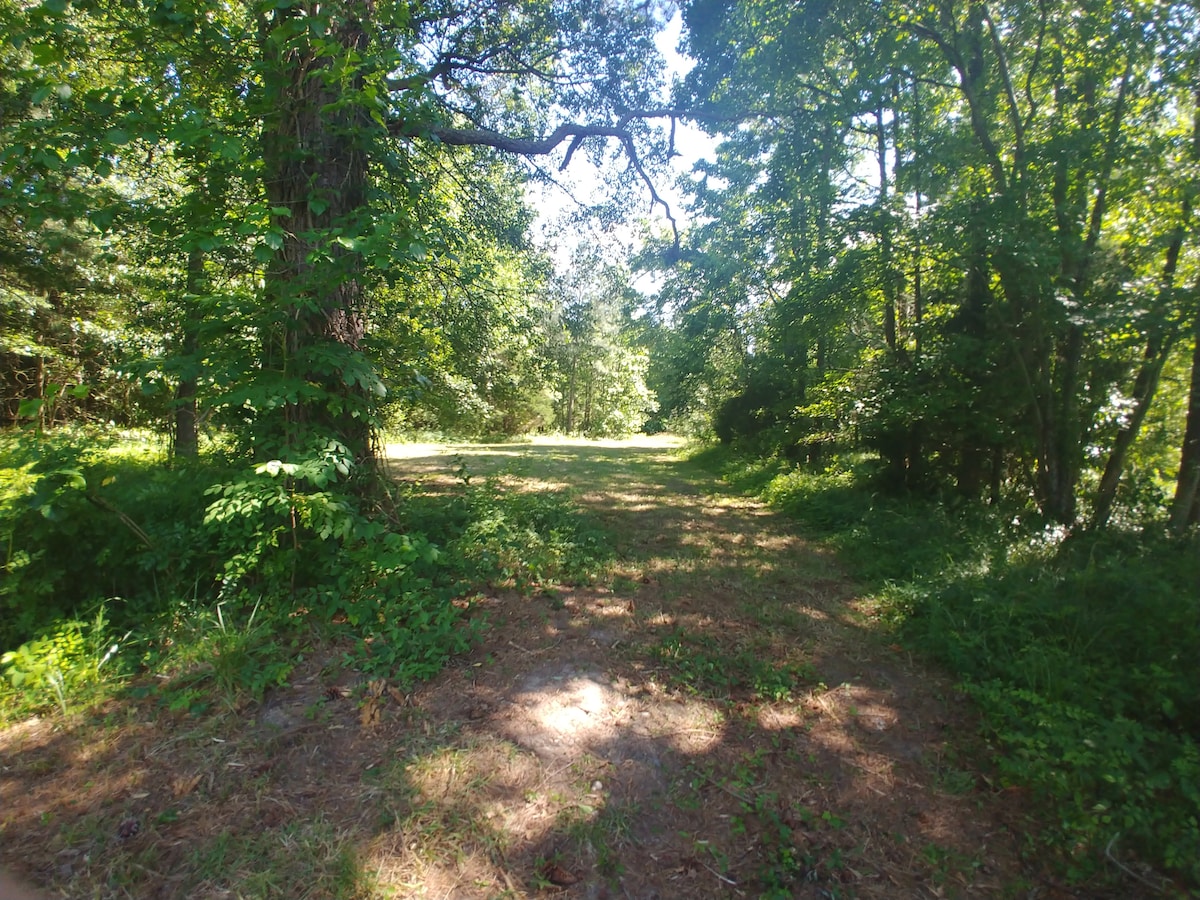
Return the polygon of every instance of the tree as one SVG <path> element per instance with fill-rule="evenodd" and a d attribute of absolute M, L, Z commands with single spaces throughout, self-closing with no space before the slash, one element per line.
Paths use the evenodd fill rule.
<path fill-rule="evenodd" d="M 525 204 L 519 173 L 514 164 L 479 149 L 463 148 L 424 160 L 429 165 L 420 218 L 428 223 L 423 233 L 426 261 L 378 291 L 376 332 L 370 339 L 370 349 L 390 394 L 383 410 L 391 421 L 407 429 L 425 429 L 469 436 L 522 433 L 550 422 L 550 346 L 554 314 L 547 286 L 551 263 L 531 244 L 528 230 L 532 216 Z"/>
<path fill-rule="evenodd" d="M 657 406 L 646 384 L 647 353 L 637 345 L 632 316 L 642 299 L 630 285 L 628 271 L 605 261 L 594 250 L 577 248 L 569 274 L 559 279 L 557 316 L 560 331 L 551 351 L 556 359 L 557 426 L 567 433 L 599 437 L 622 436 L 639 430 Z"/>
<path fill-rule="evenodd" d="M 147 220 L 142 196 L 100 209 L 82 192 L 69 199 L 74 219 L 101 216 L 103 229 L 134 213 L 173 254 L 158 254 L 180 272 L 178 331 L 161 366 L 176 382 L 177 444 L 186 453 L 194 446 L 193 403 L 204 371 L 216 389 L 208 401 L 233 424 L 257 458 L 296 455 L 333 441 L 351 462 L 369 462 L 372 426 L 384 387 L 366 351 L 373 291 L 426 259 L 419 198 L 423 183 L 414 148 L 477 145 L 520 155 L 540 155 L 567 144 L 567 159 L 593 139 L 616 140 L 633 177 L 650 184 L 640 144 L 655 138 L 642 111 L 650 106 L 660 66 L 651 39 L 662 17 L 655 5 L 588 2 L 483 5 L 378 3 L 367 0 L 224 7 L 219 13 L 191 3 L 87 4 L 77 9 L 60 0 L 34 7 L 12 7 L 6 25 L 37 48 L 38 64 L 24 74 L 30 93 L 69 84 L 45 115 L 23 132 L 32 157 L 85 180 L 89 167 L 131 176 L 137 169 L 135 150 L 180 187 L 163 195 L 157 224 Z M 237 301 L 232 317 L 214 288 L 217 275 L 238 280 L 234 294 L 261 278 L 249 305 Z M 107 46 L 128 64 L 101 66 L 84 76 L 88 46 Z M 13 194 L 28 206 L 33 173 L 17 171 L 14 154 L 9 160 Z M 251 365 L 240 364 L 249 338 L 257 345 Z M 51 160 L 55 146 L 74 146 L 66 160 Z M 169 227 L 171 215 L 188 228 Z"/>
<path fill-rule="evenodd" d="M 777 418 L 797 429 L 824 427 L 803 412 L 806 394 L 828 377 L 830 387 L 844 383 L 844 365 L 872 375 L 859 385 L 867 394 L 832 411 L 877 445 L 899 485 L 951 479 L 966 497 L 1010 487 L 1031 492 L 1045 516 L 1068 525 L 1076 521 L 1082 473 L 1093 453 L 1109 464 L 1096 504 L 1104 518 L 1163 363 L 1179 335 L 1179 276 L 1193 267 L 1188 180 L 1182 111 L 1190 108 L 1197 13 L 1187 4 L 992 4 L 980 2 L 790 5 L 766 0 L 734 7 L 697 1 L 686 7 L 692 54 L 700 60 L 680 95 L 726 137 L 723 157 L 708 175 L 725 181 L 716 191 L 701 181 L 695 193 L 704 208 L 721 211 L 698 247 L 716 247 L 717 232 L 755 265 L 762 302 L 753 303 L 754 353 L 784 360 L 793 377 L 775 381 Z M 1134 416 L 1114 430 L 1112 402 L 1132 384 Z M 853 335 L 836 367 L 827 365 L 839 335 Z"/>

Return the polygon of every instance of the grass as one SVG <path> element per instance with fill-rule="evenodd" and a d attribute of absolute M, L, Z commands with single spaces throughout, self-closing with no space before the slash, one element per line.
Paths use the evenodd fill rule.
<path fill-rule="evenodd" d="M 652 649 L 652 656 L 664 665 L 672 682 L 701 696 L 727 697 L 733 694 L 746 695 L 759 700 L 779 701 L 792 699 L 803 685 L 816 682 L 815 670 L 807 663 L 775 662 L 764 656 L 764 646 L 726 649 L 712 636 L 675 630 L 661 639 Z"/>
<path fill-rule="evenodd" d="M 999 780 L 1031 789 L 1055 824 L 1041 830 L 1039 841 L 1057 855 L 1062 869 L 1074 879 L 1089 878 L 1113 864 L 1115 847 L 1200 888 L 1200 704 L 1194 688 L 1200 681 L 1200 622 L 1195 603 L 1195 586 L 1200 583 L 1200 552 L 1195 537 L 1180 539 L 1116 530 L 1064 540 L 1061 529 L 1043 528 L 1027 509 L 945 505 L 915 497 L 887 497 L 871 490 L 868 459 L 851 460 L 845 467 L 814 473 L 772 461 L 740 460 L 709 450 L 698 461 L 722 472 L 732 485 L 756 492 L 839 550 L 839 556 L 874 592 L 874 611 L 890 623 L 899 639 L 952 671 L 985 714 Z M 960 776 L 952 775 L 945 788 L 956 791 Z"/>
<path fill-rule="evenodd" d="M 65 717 L 40 700 L 40 718 L 16 717 L 0 734 L 0 750 L 20 763 L 0 780 L 0 858 L 58 892 L 104 898 L 157 892 L 165 896 L 531 897 L 577 878 L 577 893 L 677 896 L 792 896 L 807 889 L 864 900 L 916 893 L 944 872 L 948 886 L 985 879 L 957 861 L 983 859 L 992 872 L 1013 873 L 994 807 L 1005 798 L 981 789 L 967 757 L 934 767 L 946 738 L 922 705 L 905 710 L 904 668 L 846 601 L 852 595 L 830 554 L 801 540 L 759 506 L 727 491 L 699 466 L 679 461 L 670 445 L 535 442 L 471 447 L 391 461 L 398 491 L 379 510 L 390 527 L 359 546 L 375 580 L 348 583 L 371 628 L 333 620 L 351 612 L 337 583 L 282 609 L 189 593 L 143 638 L 114 691 L 71 702 Z M 472 639 L 447 652 L 437 617 L 417 621 L 425 602 L 456 604 L 452 623 Z M 418 677 L 406 655 L 382 664 L 381 643 L 431 648 Z M 859 722 L 889 704 L 904 726 L 884 735 Z M 947 824 L 945 837 L 923 838 L 910 816 L 914 806 Z"/>

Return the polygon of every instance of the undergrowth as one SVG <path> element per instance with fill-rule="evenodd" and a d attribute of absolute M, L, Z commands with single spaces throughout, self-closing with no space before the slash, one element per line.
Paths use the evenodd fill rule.
<path fill-rule="evenodd" d="M 402 686 L 430 677 L 475 642 L 482 622 L 471 614 L 472 598 L 490 589 L 534 590 L 547 582 L 587 580 L 598 570 L 609 544 L 562 493 L 524 494 L 462 472 L 456 489 L 436 495 L 418 486 L 377 485 L 372 493 L 347 489 L 357 472 L 343 447 L 326 442 L 291 460 L 271 460 L 248 467 L 215 459 L 188 465 L 172 464 L 157 443 L 93 432 L 62 431 L 51 434 L 11 433 L 0 438 L 0 537 L 5 542 L 0 590 L 0 711 L 12 716 L 53 707 L 67 714 L 140 674 L 162 675 L 164 703 L 174 710 L 198 714 L 221 702 L 234 707 L 286 682 L 294 665 L 318 640 L 343 648 L 343 664 Z"/>
<path fill-rule="evenodd" d="M 807 472 L 778 461 L 739 460 L 719 451 L 705 451 L 698 460 L 741 489 L 756 492 L 837 548 L 842 561 L 875 593 L 884 616 L 900 640 L 953 671 L 982 710 L 1001 783 L 1025 786 L 1049 810 L 1047 827 L 1027 839 L 1058 855 L 1066 873 L 1079 880 L 1117 871 L 1119 859 L 1140 859 L 1195 889 L 1200 888 L 1200 595 L 1200 548 L 1197 536 L 1172 538 L 1148 529 L 1067 537 L 1061 528 L 1047 527 L 1026 509 L 943 503 L 930 498 L 889 496 L 875 491 L 865 460 L 851 460 L 822 472 Z"/>
<path fill-rule="evenodd" d="M 666 666 L 669 677 L 676 684 L 697 695 L 717 698 L 744 693 L 758 700 L 779 701 L 792 699 L 802 685 L 815 682 L 815 671 L 808 665 L 773 662 L 751 648 L 725 649 L 712 637 L 677 629 L 664 637 L 651 648 L 652 656 Z"/>

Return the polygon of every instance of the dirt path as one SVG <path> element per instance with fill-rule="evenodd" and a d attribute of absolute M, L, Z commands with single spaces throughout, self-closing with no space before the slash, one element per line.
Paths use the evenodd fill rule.
<path fill-rule="evenodd" d="M 495 822 L 504 854 L 482 843 L 465 853 L 430 857 L 421 877 L 428 896 L 492 897 L 505 885 L 519 892 L 553 880 L 578 897 L 894 897 L 1025 896 L 1029 890 L 1015 863 L 1009 799 L 992 793 L 947 744 L 948 732 L 964 724 L 965 711 L 948 686 L 919 672 L 872 634 L 854 589 L 829 556 L 796 536 L 786 522 L 756 502 L 723 495 L 713 478 L 677 462 L 670 446 L 650 441 L 607 446 L 558 444 L 461 450 L 470 468 L 485 471 L 502 466 L 519 482 L 577 488 L 580 499 L 615 537 L 616 564 L 608 583 L 540 598 L 499 598 L 494 619 L 500 624 L 472 664 L 449 672 L 417 694 L 419 707 L 442 724 L 462 723 L 433 782 L 445 778 L 442 803 L 476 820 Z M 439 459 L 427 457 L 397 461 L 400 470 L 438 471 Z"/>
<path fill-rule="evenodd" d="M 723 494 L 714 479 L 677 462 L 668 443 L 643 441 L 620 444 L 538 444 L 456 448 L 392 448 L 395 475 L 448 481 L 463 458 L 473 472 L 505 471 L 508 482 L 529 490 L 568 486 L 613 537 L 614 569 L 598 583 L 522 596 L 500 592 L 481 603 L 492 624 L 482 647 L 412 694 L 352 683 L 328 658 L 314 658 L 262 706 L 196 720 L 154 712 L 151 702 L 114 707 L 86 728 L 65 729 L 37 719 L 0 733 L 0 861 L 65 897 L 223 897 L 620 898 L 792 897 L 807 898 L 1051 897 L 1017 862 L 1017 797 L 992 790 L 947 739 L 973 729 L 965 706 L 944 682 L 921 672 L 871 632 L 869 612 L 835 562 L 760 504 Z"/>

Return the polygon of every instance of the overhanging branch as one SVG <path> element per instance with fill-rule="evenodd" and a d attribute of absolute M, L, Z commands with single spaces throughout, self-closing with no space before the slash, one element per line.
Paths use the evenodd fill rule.
<path fill-rule="evenodd" d="M 713 124 L 737 124 L 754 120 L 789 118 L 807 112 L 804 106 L 789 109 L 728 112 L 715 109 L 663 107 L 639 110 L 619 109 L 621 117 L 617 124 L 591 124 L 565 123 L 558 126 L 548 135 L 538 138 L 518 137 L 479 127 L 454 127 L 438 125 L 419 125 L 399 120 L 392 122 L 389 129 L 391 134 L 398 137 L 431 139 L 449 146 L 483 146 L 526 157 L 547 155 L 567 142 L 567 151 L 559 170 L 565 169 L 582 142 L 590 138 L 616 140 L 621 143 L 631 167 L 648 189 L 653 206 L 661 206 L 671 225 L 676 251 L 681 243 L 678 226 L 669 203 L 659 194 L 638 153 L 633 134 L 628 127 L 632 121 L 669 118 L 672 124 L 668 155 L 678 155 L 675 149 L 675 126 L 680 119 Z"/>
<path fill-rule="evenodd" d="M 632 168 L 649 190 L 652 204 L 662 207 L 672 229 L 675 247 L 679 247 L 680 237 L 677 221 L 668 202 L 660 195 L 640 159 L 632 133 L 625 126 L 626 118 L 621 125 L 585 125 L 569 123 L 560 125 L 544 138 L 520 138 L 481 128 L 457 128 L 445 126 L 430 126 L 415 130 L 401 122 L 394 123 L 390 129 L 393 135 L 411 137 L 428 137 L 450 146 L 484 146 L 521 156 L 542 156 L 552 152 L 564 143 L 570 141 L 567 154 L 560 169 L 568 164 L 578 146 L 588 138 L 614 139 L 620 142 Z"/>

